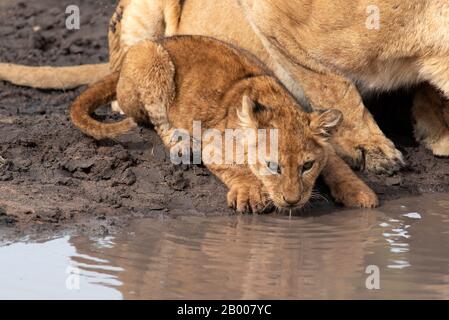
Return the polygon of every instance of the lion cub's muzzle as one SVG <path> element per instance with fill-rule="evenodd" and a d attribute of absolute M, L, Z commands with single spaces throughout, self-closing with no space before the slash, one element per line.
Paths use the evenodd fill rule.
<path fill-rule="evenodd" d="M 282 196 L 282 200 L 284 201 L 286 205 L 285 206 L 289 208 L 292 208 L 296 206 L 300 203 L 301 198 L 300 194 L 286 193 L 285 192 Z"/>

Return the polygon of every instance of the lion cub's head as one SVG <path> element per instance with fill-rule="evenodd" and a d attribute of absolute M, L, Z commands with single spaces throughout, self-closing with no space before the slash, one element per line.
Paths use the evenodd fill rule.
<path fill-rule="evenodd" d="M 280 208 L 286 208 L 301 207 L 307 203 L 311 196 L 315 182 L 327 161 L 328 139 L 332 132 L 342 121 L 342 113 L 334 109 L 319 112 L 307 113 L 302 111 L 296 101 L 288 95 L 279 95 L 279 92 L 268 92 L 268 94 L 247 95 L 243 96 L 242 108 L 238 115 L 242 127 L 266 131 L 266 141 L 260 140 L 261 134 L 251 135 L 246 140 L 248 148 L 256 146 L 257 152 L 257 160 L 249 164 L 253 173 L 261 180 L 274 204 Z M 277 135 L 277 147 L 273 143 Z"/>

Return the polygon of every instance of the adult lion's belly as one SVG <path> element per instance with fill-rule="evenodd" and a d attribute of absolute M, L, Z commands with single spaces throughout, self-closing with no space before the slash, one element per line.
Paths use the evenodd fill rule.
<path fill-rule="evenodd" d="M 369 64 L 364 67 L 354 71 L 346 70 L 345 75 L 356 83 L 362 94 L 373 92 L 378 92 L 389 91 L 404 87 L 413 86 L 425 80 L 420 75 L 418 62 L 413 58 L 403 58 L 385 61 L 375 61 Z"/>

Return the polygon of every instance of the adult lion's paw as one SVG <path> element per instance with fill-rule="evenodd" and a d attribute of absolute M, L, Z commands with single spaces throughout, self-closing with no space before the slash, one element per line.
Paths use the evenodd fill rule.
<path fill-rule="evenodd" d="M 240 213 L 263 213 L 268 207 L 271 201 L 263 190 L 262 186 L 242 183 L 233 186 L 228 193 L 227 198 L 229 207 L 235 210 Z"/>
<path fill-rule="evenodd" d="M 449 157 L 449 130 L 445 131 L 441 136 L 436 139 L 428 139 L 424 140 L 424 144 L 430 149 L 435 156 L 442 157 Z"/>
<path fill-rule="evenodd" d="M 376 173 L 386 173 L 391 174 L 401 169 L 405 164 L 405 162 L 402 154 L 388 138 L 379 135 L 371 137 L 368 141 L 353 141 L 345 138 L 344 143 L 339 143 L 338 148 L 336 148 L 343 159 L 353 167 L 358 169 L 365 170 Z"/>
<path fill-rule="evenodd" d="M 381 136 L 377 139 L 373 139 L 368 145 L 362 146 L 364 153 L 364 166 L 367 170 L 378 173 L 386 173 L 391 174 L 401 169 L 405 164 L 405 162 L 402 154 L 395 146 L 391 141 L 386 138 Z"/>

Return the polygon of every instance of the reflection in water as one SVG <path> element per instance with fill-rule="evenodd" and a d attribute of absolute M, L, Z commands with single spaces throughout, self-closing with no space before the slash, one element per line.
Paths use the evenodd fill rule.
<path fill-rule="evenodd" d="M 109 264 L 108 261 L 87 255 L 78 254 L 76 248 L 69 243 L 69 236 L 42 243 L 18 243 L 7 246 L 0 247 L 0 299 L 118 299 L 123 297 L 117 289 L 112 289 L 114 285 L 120 285 L 115 274 L 108 274 L 109 269 L 115 273 L 122 270 Z"/>
<path fill-rule="evenodd" d="M 114 238 L 90 239 L 79 237 L 57 239 L 41 245 L 46 253 L 60 250 L 64 258 L 59 262 L 52 258 L 45 262 L 50 274 L 42 274 L 43 280 L 62 271 L 62 280 L 48 289 L 47 296 L 58 296 L 60 291 L 65 291 L 66 266 L 71 265 L 80 275 L 80 291 L 63 294 L 59 297 L 100 297 L 133 299 L 148 298 L 203 298 L 207 299 L 312 298 L 346 299 L 351 298 L 449 298 L 449 195 L 434 195 L 419 198 L 403 199 L 385 205 L 379 210 L 345 210 L 330 214 L 291 218 L 277 215 L 263 216 L 243 216 L 212 218 L 188 217 L 173 219 L 167 218 L 142 220 L 129 227 L 128 231 Z M 368 276 L 365 271 L 369 265 L 379 266 L 381 290 L 367 290 L 365 283 Z M 16 244 L 0 249 L 0 271 L 4 271 L 3 258 L 9 247 L 10 260 L 17 260 L 17 247 L 19 252 L 36 244 Z M 16 285 L 18 279 L 10 278 L 6 285 L 15 295 L 29 297 Z M 0 296 L 6 296 L 3 279 L 0 274 L 1 285 Z M 21 288 L 36 287 L 38 283 L 31 281 Z M 10 262 L 11 268 L 16 268 L 17 275 L 25 272 Z M 60 241 L 54 249 L 54 241 Z M 29 251 L 39 252 L 34 248 Z"/>
<path fill-rule="evenodd" d="M 301 298 L 310 297 L 312 292 L 319 296 L 327 296 L 327 292 L 320 292 L 324 288 L 337 298 L 356 293 L 354 283 L 347 279 L 362 269 L 365 246 L 371 241 L 368 235 L 370 228 L 377 216 L 370 211 L 355 215 L 343 212 L 338 214 L 346 217 L 344 226 L 339 224 L 341 217 L 333 216 L 290 220 L 284 217 L 253 217 L 245 216 L 214 219 L 186 218 L 178 220 L 158 221 L 149 220 L 138 223 L 132 228 L 136 235 L 117 239 L 114 249 L 98 251 L 97 256 L 104 257 L 125 271 L 118 275 L 123 284 L 120 289 L 125 298 L 140 298 L 144 297 L 165 298 L 186 298 L 193 297 L 216 298 Z M 80 238 L 73 238 L 72 242 L 80 252 L 91 251 L 89 243 Z"/>

